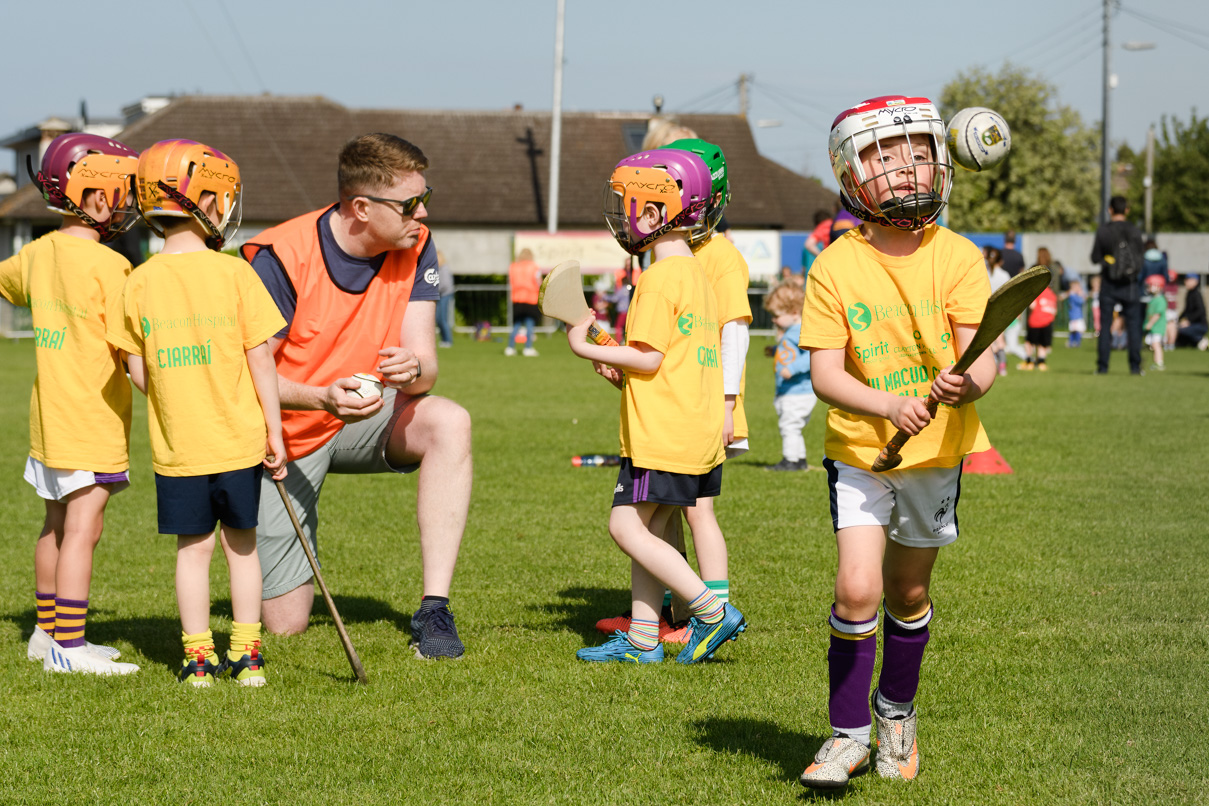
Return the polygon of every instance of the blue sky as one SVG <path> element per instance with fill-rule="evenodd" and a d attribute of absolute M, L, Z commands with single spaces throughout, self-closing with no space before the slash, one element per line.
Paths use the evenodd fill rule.
<path fill-rule="evenodd" d="M 83 98 L 92 117 L 116 117 L 121 107 L 151 93 L 322 95 L 354 108 L 502 109 L 518 104 L 537 111 L 551 108 L 555 0 L 474 0 L 419 3 L 396 0 L 347 0 L 341 3 L 218 0 L 104 5 L 68 0 L 54 4 L 53 20 L 37 3 L 22 3 L 6 10 L 9 35 L 0 57 L 9 78 L 0 107 L 0 135 L 9 135 L 52 114 L 75 115 Z M 1017 0 L 1011 4 L 921 0 L 910 3 L 701 0 L 687 3 L 567 0 L 564 109 L 650 111 L 653 95 L 663 95 L 667 112 L 738 112 L 738 75 L 752 75 L 749 115 L 762 153 L 797 171 L 827 177 L 826 136 L 836 113 L 864 98 L 885 94 L 937 95 L 947 81 L 977 65 L 996 72 L 1007 61 L 1028 68 L 1057 88 L 1059 102 L 1077 109 L 1089 125 L 1101 119 L 1101 0 Z M 1122 0 L 1112 18 L 1112 63 L 1119 82 L 1112 99 L 1112 139 L 1142 148 L 1147 127 L 1165 115 L 1188 121 L 1194 108 L 1203 116 L 1209 108 L 1209 14 L 1204 0 Z M 1126 51 L 1122 42 L 1154 42 L 1152 50 Z M 0 151 L 0 169 L 12 164 L 11 152 Z"/>

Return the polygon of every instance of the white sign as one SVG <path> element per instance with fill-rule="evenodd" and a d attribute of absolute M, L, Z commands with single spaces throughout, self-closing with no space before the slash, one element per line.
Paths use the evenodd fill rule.
<path fill-rule="evenodd" d="M 751 279 L 778 276 L 781 266 L 781 232 L 773 230 L 741 230 L 731 229 L 727 234 L 731 237 L 734 244 L 747 262 Z"/>
<path fill-rule="evenodd" d="M 542 231 L 519 231 L 515 233 L 514 254 L 519 255 L 522 249 L 528 248 L 533 253 L 535 261 L 542 270 L 549 270 L 565 260 L 578 260 L 582 273 L 597 273 L 612 272 L 628 263 L 629 256 L 607 231 L 569 231 L 552 234 Z"/>

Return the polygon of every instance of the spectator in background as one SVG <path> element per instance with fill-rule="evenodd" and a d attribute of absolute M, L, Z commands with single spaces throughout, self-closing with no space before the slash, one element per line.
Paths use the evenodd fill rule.
<path fill-rule="evenodd" d="M 1153 354 L 1153 362 L 1151 369 L 1160 371 L 1165 370 L 1163 350 L 1163 345 L 1166 329 L 1166 299 L 1163 292 L 1166 282 L 1166 275 L 1154 274 L 1146 278 L 1150 287 L 1146 290 L 1149 297 L 1146 312 L 1146 320 L 1144 326 Z"/>
<path fill-rule="evenodd" d="M 437 256 L 439 276 L 438 287 L 439 296 L 436 313 L 436 322 L 440 337 L 439 347 L 444 348 L 452 347 L 454 312 L 453 300 L 455 287 L 452 270 L 448 269 L 444 253 L 438 249 Z"/>
<path fill-rule="evenodd" d="M 1006 283 L 1011 278 L 1002 267 L 1002 251 L 992 246 L 985 246 L 983 252 L 988 272 L 992 294 Z M 997 373 L 1004 377 L 1007 373 L 1005 341 L 1004 336 L 1001 332 L 992 344 L 992 352 L 995 360 Z"/>
<path fill-rule="evenodd" d="M 1100 288 L 1101 333 L 1099 338 L 1096 372 L 1103 375 L 1108 372 L 1111 345 L 1110 329 L 1114 308 L 1120 306 L 1128 345 L 1130 374 L 1141 375 L 1142 307 L 1138 277 L 1142 268 L 1143 242 L 1139 229 L 1127 220 L 1129 209 L 1127 201 L 1123 196 L 1112 196 L 1109 206 L 1110 219 L 1097 230 L 1090 259 L 1094 263 L 1101 263 Z"/>
<path fill-rule="evenodd" d="M 833 215 L 824 210 L 817 210 L 814 215 L 814 228 L 804 244 L 802 263 L 804 274 L 809 272 L 809 268 L 813 261 L 830 242 L 830 238 Z"/>
<path fill-rule="evenodd" d="M 1140 279 L 1140 287 L 1144 295 L 1148 293 L 1149 278 L 1154 275 L 1162 275 L 1165 287 L 1168 270 L 1168 259 L 1166 253 L 1158 249 L 1156 242 L 1152 237 L 1144 242 L 1143 264 Z"/>
<path fill-rule="evenodd" d="M 803 435 L 817 401 L 812 388 L 810 372 L 810 353 L 799 346 L 801 331 L 801 316 L 805 297 L 804 290 L 793 284 L 777 287 L 765 301 L 764 306 L 772 315 L 778 334 L 778 340 L 774 353 L 775 391 L 774 404 L 782 440 L 782 459 L 774 465 L 767 465 L 765 469 L 779 471 L 808 471 L 806 447 Z"/>
<path fill-rule="evenodd" d="M 526 329 L 523 352 L 524 357 L 537 357 L 539 354 L 533 346 L 535 322 L 542 316 L 538 304 L 541 279 L 541 270 L 534 261 L 532 251 L 527 248 L 521 250 L 516 260 L 509 266 L 509 281 L 512 303 L 513 326 L 507 347 L 503 353 L 507 356 L 515 356 L 517 339 L 522 326 Z"/>
<path fill-rule="evenodd" d="M 1083 334 L 1086 329 L 1084 309 L 1085 305 L 1085 294 L 1081 281 L 1077 279 L 1072 279 L 1067 296 L 1068 328 L 1069 333 L 1066 347 L 1076 348 L 1080 346 Z"/>
<path fill-rule="evenodd" d="M 1189 274 L 1184 277 L 1186 293 L 1184 309 L 1180 316 L 1178 329 L 1174 346 L 1195 346 L 1202 351 L 1209 349 L 1209 322 L 1206 315 L 1206 305 L 1200 286 L 1199 275 Z"/>
<path fill-rule="evenodd" d="M 614 320 L 613 324 L 615 339 L 624 344 L 624 332 L 628 309 L 634 288 L 642 272 L 641 268 L 635 265 L 635 261 L 628 256 L 623 266 L 616 270 L 614 274 L 614 281 L 615 285 L 611 300 L 614 312 Z"/>
<path fill-rule="evenodd" d="M 836 212 L 832 219 L 827 246 L 834 242 L 849 230 L 860 225 L 859 219 L 847 210 L 843 208 L 841 202 L 837 200 L 836 205 Z"/>
<path fill-rule="evenodd" d="M 1014 277 L 1018 274 L 1025 268 L 1025 264 L 1023 256 L 1016 248 L 1016 232 L 1009 230 L 1004 233 L 1003 263 L 1003 267 L 1010 277 Z"/>

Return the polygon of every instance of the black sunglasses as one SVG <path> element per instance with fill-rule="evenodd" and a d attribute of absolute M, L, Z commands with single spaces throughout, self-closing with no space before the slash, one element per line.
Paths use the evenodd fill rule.
<path fill-rule="evenodd" d="M 433 193 L 433 187 L 427 186 L 423 194 L 403 200 L 391 199 L 372 196 L 364 194 L 356 194 L 350 198 L 362 198 L 381 203 L 393 205 L 398 205 L 403 216 L 410 216 L 420 204 L 427 205 Z"/>

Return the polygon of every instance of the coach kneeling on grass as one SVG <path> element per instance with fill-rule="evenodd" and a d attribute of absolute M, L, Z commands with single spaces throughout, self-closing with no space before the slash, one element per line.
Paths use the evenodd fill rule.
<path fill-rule="evenodd" d="M 419 473 L 416 509 L 423 566 L 423 599 L 411 622 L 412 643 L 420 657 L 458 657 L 464 652 L 447 602 L 467 514 L 472 479 L 471 428 L 468 412 L 451 401 L 427 394 L 438 378 L 435 317 L 439 278 L 435 247 L 423 221 L 431 191 L 424 182 L 428 161 L 417 147 L 391 134 L 366 134 L 346 143 L 339 157 L 339 203 L 294 219 L 261 233 L 242 250 L 267 287 L 288 324 L 271 342 L 279 378 L 284 438 L 290 462 L 285 486 L 308 539 L 316 546 L 318 498 L 327 473 Z M 306 630 L 314 598 L 313 574 L 284 506 L 271 481 L 262 488 L 257 538 L 264 580 L 263 625 L 270 632 L 289 634 Z M 351 376 L 360 371 L 380 375 L 386 387 L 383 397 L 362 398 L 348 394 L 360 386 Z"/>

